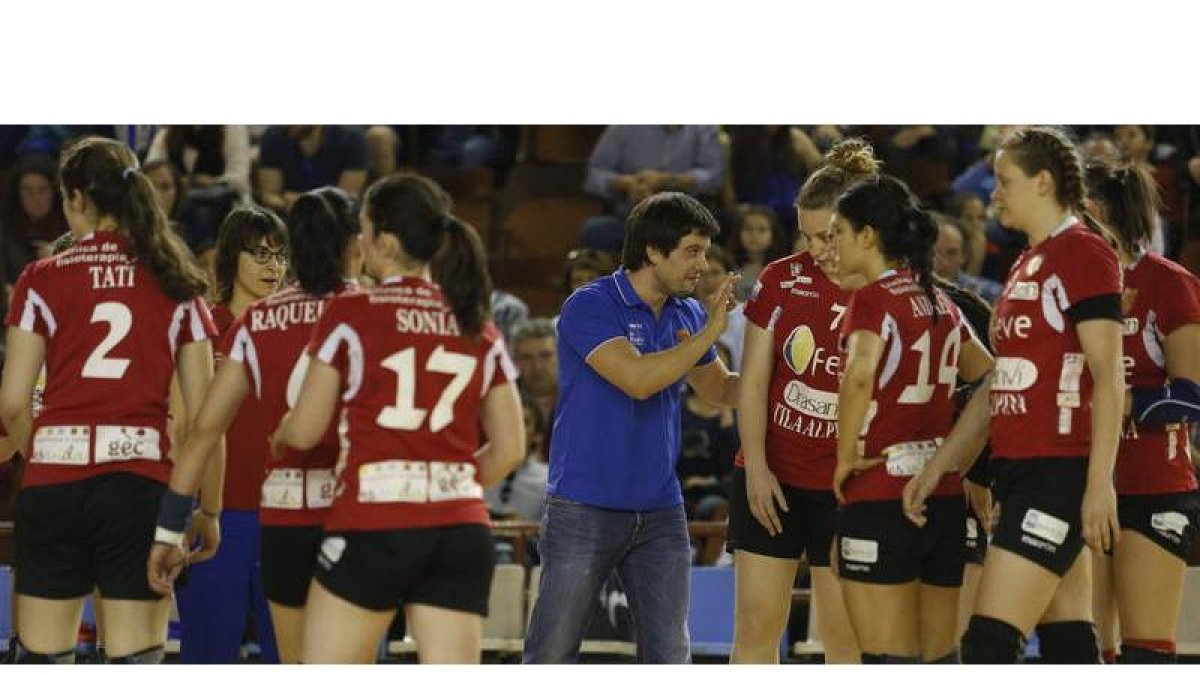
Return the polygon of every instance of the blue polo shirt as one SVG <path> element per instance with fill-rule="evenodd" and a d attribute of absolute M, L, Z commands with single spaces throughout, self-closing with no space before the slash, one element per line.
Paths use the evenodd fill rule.
<path fill-rule="evenodd" d="M 682 496 L 675 469 L 680 450 L 681 388 L 684 378 L 642 401 L 632 398 L 598 374 L 585 361 L 596 348 L 613 339 L 625 338 L 643 354 L 671 349 L 684 337 L 701 332 L 707 317 L 702 305 L 693 298 L 668 298 L 658 318 L 635 292 L 624 268 L 609 276 L 600 278 L 577 290 L 565 303 L 558 323 L 559 395 L 552 434 L 548 494 L 599 507 L 624 510 L 654 510 L 682 504 Z M 712 347 L 696 365 L 710 364 L 717 355 Z"/>

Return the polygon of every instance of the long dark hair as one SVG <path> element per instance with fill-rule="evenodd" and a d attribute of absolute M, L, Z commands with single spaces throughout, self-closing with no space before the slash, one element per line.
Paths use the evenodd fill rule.
<path fill-rule="evenodd" d="M 287 229 L 282 220 L 271 210 L 257 206 L 242 206 L 232 210 L 223 221 L 218 235 L 215 267 L 217 287 L 217 298 L 219 303 L 226 304 L 232 301 L 234 283 L 237 275 L 239 256 L 241 252 L 260 241 L 265 241 L 276 246 L 288 246 Z"/>
<path fill-rule="evenodd" d="M 60 166 L 61 183 L 67 191 L 83 191 L 95 206 L 99 214 L 113 217 L 121 230 L 129 236 L 138 259 L 151 271 L 167 296 L 176 301 L 182 302 L 203 294 L 207 285 L 203 273 L 180 237 L 169 227 L 166 216 L 158 205 L 153 185 L 147 176 L 137 169 L 137 159 L 129 148 L 119 142 L 99 137 L 86 137 L 69 146 L 63 153 Z"/>
<path fill-rule="evenodd" d="M 1157 185 L 1147 169 L 1138 164 L 1128 163 L 1117 165 L 1102 161 L 1088 162 L 1085 171 L 1085 179 L 1089 198 L 1099 205 L 1103 213 L 1103 222 L 1115 236 L 1124 252 L 1132 258 L 1151 240 L 1162 203 Z"/>
<path fill-rule="evenodd" d="M 320 296 L 334 291 L 341 282 L 343 275 L 343 260 L 351 239 L 362 231 L 356 214 L 354 200 L 344 191 L 336 187 L 323 187 L 302 194 L 293 205 L 288 216 L 288 223 L 292 265 L 301 288 L 310 294 Z"/>
<path fill-rule="evenodd" d="M 860 180 L 843 193 L 836 202 L 836 211 L 856 232 L 870 226 L 879 236 L 882 252 L 886 258 L 903 262 L 913 271 L 919 284 L 934 307 L 937 307 L 932 270 L 932 251 L 939 230 L 932 216 L 918 206 L 917 200 L 904 182 L 889 175 L 877 175 Z M 937 310 L 931 312 L 933 322 L 937 322 Z"/>
<path fill-rule="evenodd" d="M 479 335 L 490 314 L 490 299 L 493 287 L 482 243 L 475 231 L 450 213 L 453 203 L 448 194 L 435 182 L 425 177 L 409 173 L 399 173 L 381 179 L 370 186 L 364 198 L 368 215 L 378 232 L 387 232 L 396 236 L 407 254 L 417 260 L 429 263 L 433 279 L 441 288 L 464 335 L 474 338 Z"/>

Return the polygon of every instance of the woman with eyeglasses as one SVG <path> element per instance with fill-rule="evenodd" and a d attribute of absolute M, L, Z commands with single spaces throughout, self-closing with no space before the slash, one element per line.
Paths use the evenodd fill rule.
<path fill-rule="evenodd" d="M 200 479 L 206 460 L 237 415 L 258 421 L 266 429 L 273 429 L 286 411 L 295 403 L 310 360 L 303 352 L 324 306 L 336 295 L 355 292 L 363 261 L 357 213 L 352 199 L 339 188 L 326 187 L 300 195 L 288 216 L 292 258 L 296 265 L 297 282 L 280 292 L 252 303 L 226 332 L 218 350 L 228 354 L 207 393 L 202 412 L 184 444 L 183 460 L 176 465 L 171 486 L 176 495 L 192 494 Z M 308 452 L 290 451 L 280 458 L 268 461 L 265 473 L 260 475 L 261 496 L 259 518 L 262 525 L 262 577 L 280 655 L 285 664 L 299 661 L 304 608 L 325 520 L 334 494 L 334 468 L 339 447 L 335 423 L 315 449 Z M 165 595 L 182 559 L 177 548 L 157 546 L 149 568 L 151 586 Z"/>
<path fill-rule="evenodd" d="M 28 266 L 18 281 L 8 316 L 7 356 L 0 393 L 0 420 L 10 436 L 8 451 L 20 450 L 28 460 L 15 521 L 17 637 L 14 645 L 17 663 L 72 663 L 84 598 L 98 588 L 109 662 L 160 663 L 170 604 L 147 586 L 144 561 L 154 540 L 156 511 L 170 471 L 167 401 L 171 377 L 177 373 L 187 416 L 194 415 L 213 372 L 210 339 L 216 332 L 202 296 L 206 284 L 182 241 L 170 231 L 150 183 L 127 146 L 107 139 L 86 138 L 65 149 L 59 169 L 65 216 L 78 243 L 60 255 Z M 34 419 L 33 394 L 44 365 L 47 376 L 43 408 Z"/>
<path fill-rule="evenodd" d="M 279 663 L 260 567 L 260 543 L 259 504 L 267 457 L 268 435 L 274 423 L 253 406 L 242 407 L 225 433 L 224 462 L 220 453 L 210 463 L 199 495 L 205 502 L 223 505 L 217 512 L 201 507 L 193 516 L 193 529 L 220 531 L 221 545 L 212 560 L 190 567 L 187 581 L 178 588 L 177 602 L 182 630 L 180 660 L 183 664 L 236 663 L 248 614 L 254 614 L 263 662 Z M 223 222 L 217 243 L 217 304 L 211 309 L 219 332 L 217 355 L 218 366 L 227 355 L 220 347 L 231 343 L 230 329 L 248 306 L 276 292 L 286 277 L 288 236 L 285 225 L 273 212 L 256 206 L 235 208 Z"/>
<path fill-rule="evenodd" d="M 840 142 L 825 156 L 825 163 L 805 181 L 796 203 L 800 232 L 807 250 L 766 265 L 743 309 L 746 319 L 741 366 L 742 385 L 738 424 L 742 447 L 735 461 L 727 548 L 735 554 L 736 586 L 733 663 L 769 663 L 778 661 L 778 647 L 791 607 L 791 592 L 801 558 L 807 556 L 812 575 L 814 610 L 828 663 L 857 663 L 861 657 L 830 562 L 836 505 L 831 487 L 836 459 L 838 374 L 840 370 L 837 335 L 854 283 L 840 276 L 829 233 L 837 197 L 856 181 L 877 172 L 879 165 L 870 146 L 859 139 Z"/>

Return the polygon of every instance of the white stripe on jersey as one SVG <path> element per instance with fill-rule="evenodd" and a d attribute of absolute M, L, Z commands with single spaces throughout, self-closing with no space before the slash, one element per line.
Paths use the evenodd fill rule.
<path fill-rule="evenodd" d="M 317 352 L 317 358 L 326 363 L 331 365 L 341 343 L 346 343 L 348 360 L 347 389 L 342 401 L 349 401 L 355 397 L 360 389 L 364 373 L 364 357 L 362 344 L 356 330 L 341 322 L 330 334 Z"/>
<path fill-rule="evenodd" d="M 255 345 L 247 327 L 243 325 L 235 337 L 228 358 L 248 365 L 252 376 L 256 398 L 261 399 L 262 394 L 261 389 L 262 376 Z"/>
<path fill-rule="evenodd" d="M 39 310 L 47 326 L 49 336 L 54 336 L 57 329 L 57 324 L 52 312 L 43 298 L 34 289 L 28 289 L 26 301 L 22 314 L 19 327 L 28 332 L 33 332 L 36 321 L 35 310 Z"/>
<path fill-rule="evenodd" d="M 203 309 L 198 303 L 204 302 L 198 297 L 191 300 L 190 325 L 192 341 L 201 341 L 207 339 L 207 337 L 201 317 Z"/>
<path fill-rule="evenodd" d="M 885 344 L 892 335 L 896 337 L 891 343 L 879 380 L 879 388 L 885 387 L 896 373 L 898 369 L 902 355 L 902 348 L 898 325 L 895 318 L 888 312 L 884 317 L 881 328 L 881 337 Z"/>
<path fill-rule="evenodd" d="M 516 367 L 508 353 L 502 338 L 498 337 L 485 357 L 481 393 L 486 394 L 494 380 L 497 363 L 510 382 L 516 381 L 518 375 Z"/>

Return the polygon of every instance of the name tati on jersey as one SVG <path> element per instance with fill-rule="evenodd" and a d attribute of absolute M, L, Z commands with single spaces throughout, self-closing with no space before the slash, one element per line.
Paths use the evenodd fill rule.
<path fill-rule="evenodd" d="M 131 288 L 135 285 L 135 268 L 133 261 L 127 253 L 121 251 L 119 246 L 112 242 L 98 243 L 85 241 L 77 244 L 65 254 L 58 256 L 55 260 L 55 267 L 66 267 L 78 265 L 86 265 L 92 280 L 92 289 Z"/>

